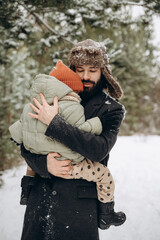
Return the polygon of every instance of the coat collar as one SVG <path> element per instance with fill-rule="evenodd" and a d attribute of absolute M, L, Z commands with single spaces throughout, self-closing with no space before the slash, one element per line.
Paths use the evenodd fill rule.
<path fill-rule="evenodd" d="M 104 92 L 99 93 L 101 94 L 95 96 L 91 99 L 90 99 L 86 105 L 84 110 L 85 112 L 86 119 L 88 119 L 95 115 L 100 108 L 104 103 L 106 99 L 107 96 L 106 95 Z"/>

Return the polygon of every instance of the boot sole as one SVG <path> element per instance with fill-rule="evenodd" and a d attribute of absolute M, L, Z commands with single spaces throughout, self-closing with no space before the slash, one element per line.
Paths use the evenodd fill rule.
<path fill-rule="evenodd" d="M 105 230 L 109 229 L 110 226 L 121 226 L 126 220 L 126 216 L 124 220 L 122 221 L 124 222 L 119 223 L 115 224 L 117 223 L 112 223 L 108 225 L 99 224 L 99 226 L 98 226 L 101 230 Z"/>

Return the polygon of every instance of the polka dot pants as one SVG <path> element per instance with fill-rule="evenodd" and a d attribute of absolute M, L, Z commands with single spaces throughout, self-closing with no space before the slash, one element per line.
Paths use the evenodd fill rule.
<path fill-rule="evenodd" d="M 68 179 L 86 179 L 84 180 L 96 182 L 97 186 L 98 200 L 104 203 L 110 202 L 114 200 L 114 189 L 115 187 L 113 179 L 111 174 L 108 168 L 100 163 L 96 162 L 93 162 L 87 159 L 86 159 L 81 162 L 74 165 L 73 166 L 73 170 L 69 173 L 71 173 L 71 176 L 69 177 L 65 177 Z"/>

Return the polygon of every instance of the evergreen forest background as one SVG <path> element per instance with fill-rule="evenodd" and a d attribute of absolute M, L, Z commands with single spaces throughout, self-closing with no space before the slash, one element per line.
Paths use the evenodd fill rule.
<path fill-rule="evenodd" d="M 154 1 L 144 0 L 129 1 L 125 0 L 120 1 L 98 0 L 0 0 L 0 171 L 10 167 L 19 162 L 20 155 L 18 155 L 19 149 L 10 140 L 8 127 L 19 118 L 25 103 L 29 101 L 29 87 L 32 80 L 36 74 L 43 73 L 47 74 L 51 71 L 58 59 L 62 59 L 65 64 L 68 64 L 67 59 L 68 52 L 76 41 L 81 41 L 87 38 L 102 42 L 106 47 L 112 69 L 113 76 L 119 81 L 124 91 L 124 96 L 120 103 L 124 104 L 127 111 L 126 117 L 121 128 L 120 135 L 147 134 L 160 135 L 160 110 L 159 106 L 160 100 L 160 64 L 158 55 L 159 47 L 154 44 L 153 20 L 155 16 L 160 16 L 160 2 L 155 0 Z M 135 6 L 139 8 L 143 9 L 143 13 L 134 18 L 132 13 Z"/>

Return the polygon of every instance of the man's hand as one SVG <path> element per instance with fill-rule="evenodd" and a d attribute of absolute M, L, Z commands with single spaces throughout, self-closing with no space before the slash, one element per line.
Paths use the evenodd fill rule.
<path fill-rule="evenodd" d="M 41 92 L 40 96 L 42 103 L 42 105 L 39 103 L 37 99 L 33 98 L 34 104 L 35 102 L 36 107 L 32 104 L 30 104 L 30 107 L 38 114 L 28 113 L 29 116 L 39 120 L 43 123 L 47 125 L 49 125 L 51 121 L 55 116 L 57 113 L 58 115 L 58 97 L 55 97 L 53 101 L 53 104 L 55 105 L 51 106 L 49 105 L 46 100 L 42 93 Z"/>
<path fill-rule="evenodd" d="M 61 161 L 56 159 L 56 157 L 60 157 L 61 156 L 57 153 L 49 153 L 47 156 L 47 166 L 48 172 L 55 176 L 65 178 L 63 177 L 67 177 L 70 176 L 69 171 L 74 167 L 70 164 L 72 160 L 67 160 Z"/>

